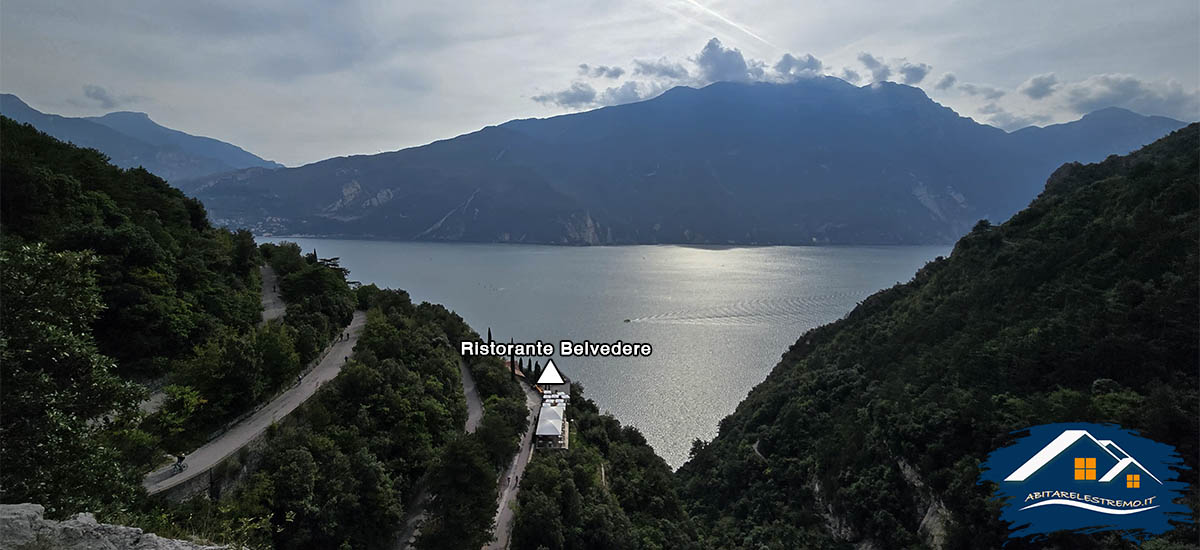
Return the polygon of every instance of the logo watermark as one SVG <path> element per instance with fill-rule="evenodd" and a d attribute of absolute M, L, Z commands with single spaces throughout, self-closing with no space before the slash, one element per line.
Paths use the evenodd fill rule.
<path fill-rule="evenodd" d="M 1187 484 L 1176 480 L 1184 463 L 1173 447 L 1150 440 L 1114 425 L 1072 423 L 1042 425 L 1031 428 L 1014 442 L 991 453 L 984 464 L 980 482 L 991 482 L 997 485 L 995 497 L 1003 503 L 1001 519 L 1012 526 L 1010 537 L 1037 536 L 1063 530 L 1089 533 L 1120 530 L 1126 538 L 1136 541 L 1174 529 L 1172 522 L 1191 522 L 1190 508 L 1174 500 L 1182 496 Z"/>

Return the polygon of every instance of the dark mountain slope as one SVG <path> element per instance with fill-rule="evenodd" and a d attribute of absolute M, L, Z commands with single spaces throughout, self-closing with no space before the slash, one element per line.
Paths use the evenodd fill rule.
<path fill-rule="evenodd" d="M 1000 227 L 981 222 L 958 242 L 950 258 L 932 261 L 909 282 L 873 295 L 842 320 L 804 334 L 771 373 L 722 424 L 712 443 L 699 443 L 678 475 L 693 521 L 706 528 L 706 543 L 713 548 L 838 547 L 847 543 L 867 543 L 879 547 L 999 548 L 1007 533 L 988 498 L 992 487 L 975 485 L 981 460 L 1015 431 L 1033 425 L 1065 421 L 1114 422 L 1176 447 L 1189 467 L 1182 480 L 1195 486 L 1200 436 L 1198 393 L 1200 202 L 1200 125 L 1193 124 L 1131 155 L 1090 165 L 1068 164 L 1056 170 L 1035 202 Z M 1065 548 L 1126 547 L 1117 537 L 1082 536 L 1056 537 L 1048 546 Z M 1175 530 L 1171 540 L 1195 543 L 1195 526 Z"/>
<path fill-rule="evenodd" d="M 193 155 L 213 159 L 237 169 L 253 167 L 272 168 L 281 168 L 281 164 L 263 159 L 235 145 L 208 137 L 196 136 L 162 126 L 151 120 L 146 113 L 122 111 L 110 113 L 99 117 L 88 117 L 84 119 L 104 125 L 139 140 L 165 147 L 174 147 Z"/>
<path fill-rule="evenodd" d="M 93 328 L 100 350 L 120 362 L 123 374 L 159 374 L 221 326 L 246 328 L 258 321 L 260 311 L 255 244 L 248 233 L 235 234 L 210 226 L 203 205 L 143 169 L 123 170 L 106 162 L 96 151 L 71 146 L 31 127 L 2 116 L 3 163 L 0 167 L 0 221 L 5 243 L 45 243 L 51 250 L 92 251 L 99 259 L 97 283 L 105 306 Z"/>
<path fill-rule="evenodd" d="M 199 177 L 251 167 L 277 168 L 282 165 L 264 160 L 233 145 L 210 138 L 194 136 L 157 125 L 143 113 L 122 112 L 109 114 L 102 117 L 75 118 L 43 113 L 32 108 L 13 94 L 0 94 L 0 113 L 18 122 L 30 124 L 57 139 L 102 152 L 118 167 L 129 168 L 143 167 L 154 174 L 171 181 Z"/>
<path fill-rule="evenodd" d="M 675 88 L 652 100 L 545 119 L 517 120 L 448 140 L 390 153 L 332 159 L 299 168 L 269 172 L 253 170 L 181 183 L 182 189 L 202 199 L 220 222 L 265 232 L 360 236 L 425 240 L 509 241 L 581 244 L 622 243 L 920 243 L 953 241 L 980 218 L 1005 219 L 1035 196 L 1044 175 L 1066 160 L 1098 160 L 1113 152 L 1124 153 L 1160 137 L 1183 123 L 1116 111 L 1097 137 L 1088 118 L 1061 128 L 1031 129 L 1018 136 L 969 120 L 930 100 L 920 89 L 889 83 L 858 88 L 834 77 L 783 84 L 719 82 L 701 89 Z"/>

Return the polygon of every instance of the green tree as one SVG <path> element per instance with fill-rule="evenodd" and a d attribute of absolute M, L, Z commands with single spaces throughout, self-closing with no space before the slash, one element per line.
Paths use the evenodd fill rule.
<path fill-rule="evenodd" d="M 0 331 L 0 417 L 0 502 L 41 502 L 51 515 L 59 516 L 75 511 L 104 509 L 130 500 L 140 484 L 138 472 L 127 469 L 115 449 L 105 444 L 106 430 L 136 413 L 140 390 L 113 374 L 114 362 L 98 352 L 88 329 L 102 307 L 94 272 L 95 259 L 90 253 L 52 252 L 42 245 L 17 245 L 6 241 L 0 253 L 0 293 L 3 297 L 3 327 Z"/>
<path fill-rule="evenodd" d="M 435 495 L 428 507 L 429 518 L 423 527 L 417 547 L 424 549 L 476 550 L 490 541 L 493 527 L 496 499 L 496 474 L 487 460 L 485 447 L 471 434 L 462 434 L 448 441 L 430 475 L 430 490 Z"/>
<path fill-rule="evenodd" d="M 170 385 L 163 389 L 166 396 L 161 408 L 150 419 L 150 431 L 159 435 L 163 449 L 173 454 L 181 453 L 188 450 L 187 442 L 179 438 L 195 421 L 194 417 L 206 401 L 198 391 L 188 386 L 176 385 Z"/>

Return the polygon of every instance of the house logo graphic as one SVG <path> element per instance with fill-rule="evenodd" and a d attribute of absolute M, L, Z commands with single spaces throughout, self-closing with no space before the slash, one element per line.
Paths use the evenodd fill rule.
<path fill-rule="evenodd" d="M 1177 480 L 1179 470 L 1185 467 L 1173 447 L 1147 439 L 1116 425 L 1080 424 L 1044 424 L 1019 433 L 1017 441 L 993 452 L 983 466 L 980 483 L 995 483 L 995 496 L 1002 504 L 1001 519 L 1011 525 L 1013 537 L 1037 536 L 1057 531 L 1095 532 L 1121 530 L 1127 538 L 1136 541 L 1171 530 L 1179 523 L 1191 521 L 1189 508 L 1175 500 L 1181 498 L 1187 485 Z"/>

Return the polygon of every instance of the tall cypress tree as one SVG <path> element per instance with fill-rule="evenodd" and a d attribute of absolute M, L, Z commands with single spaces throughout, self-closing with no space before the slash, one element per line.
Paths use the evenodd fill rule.
<path fill-rule="evenodd" d="M 512 347 L 510 347 L 510 355 L 508 364 L 510 372 L 510 376 L 513 381 L 516 381 L 516 357 Z M 515 343 L 514 339 L 510 337 L 510 346 L 514 345 Z"/>

